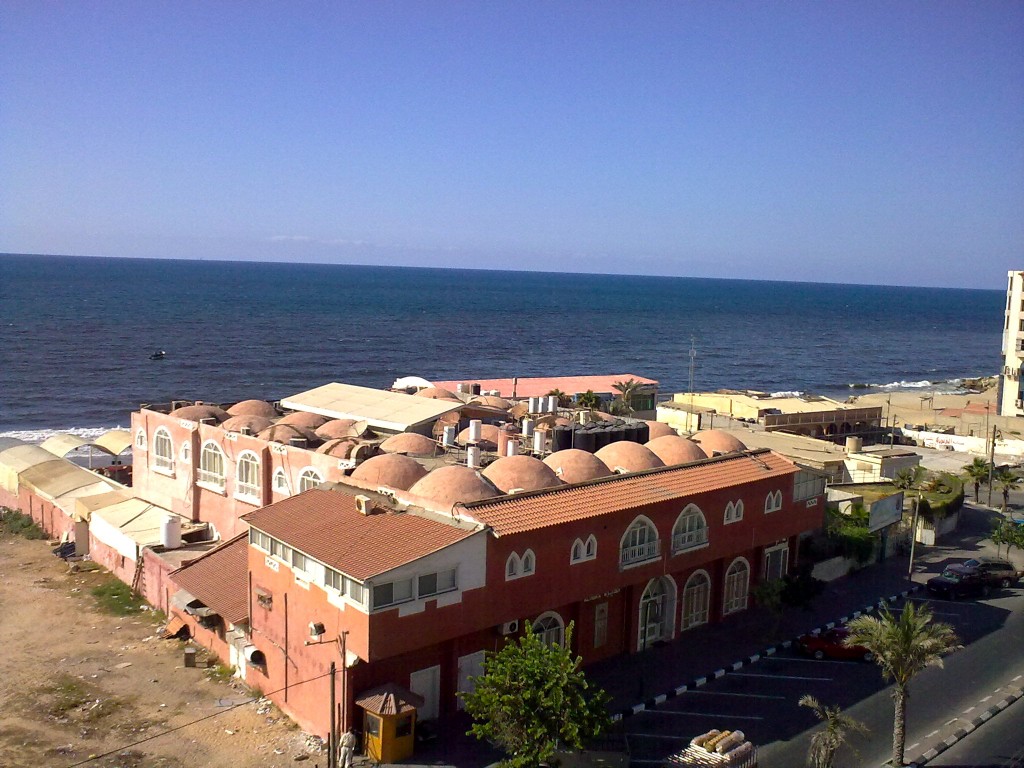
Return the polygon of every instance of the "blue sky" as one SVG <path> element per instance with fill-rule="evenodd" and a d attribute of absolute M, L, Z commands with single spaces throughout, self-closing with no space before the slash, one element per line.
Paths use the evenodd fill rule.
<path fill-rule="evenodd" d="M 1024 265 L 1024 2 L 673 3 L 527 2 L 187 3 L 8 1 L 0 9 L 0 252 L 448 266 L 1002 288 L 1007 270 Z"/>

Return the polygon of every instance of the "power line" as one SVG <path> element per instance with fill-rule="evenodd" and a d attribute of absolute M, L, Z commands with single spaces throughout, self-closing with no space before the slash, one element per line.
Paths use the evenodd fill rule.
<path fill-rule="evenodd" d="M 164 736 L 202 722 L 216 717 L 240 707 L 246 706 L 260 699 L 253 698 L 246 701 L 234 704 L 219 711 L 181 725 L 121 746 L 109 751 L 66 766 L 66 768 L 76 768 L 144 743 Z M 315 681 L 328 676 L 332 673 L 328 672 L 315 677 L 295 683 L 290 684 L 283 688 L 264 694 L 261 699 L 306 683 Z"/>

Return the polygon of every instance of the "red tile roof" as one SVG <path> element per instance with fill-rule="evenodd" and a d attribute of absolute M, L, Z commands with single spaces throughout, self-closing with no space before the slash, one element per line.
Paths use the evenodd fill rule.
<path fill-rule="evenodd" d="M 322 489 L 313 489 L 255 511 L 244 516 L 249 525 L 358 580 L 364 580 L 439 550 L 471 535 L 476 531 L 468 526 L 458 526 L 411 514 L 380 511 L 365 516 L 357 510 L 354 496 L 341 491 Z"/>
<path fill-rule="evenodd" d="M 600 479 L 564 488 L 524 494 L 493 501 L 488 500 L 460 505 L 468 515 L 492 527 L 496 535 L 515 534 L 639 507 L 666 500 L 689 497 L 698 494 L 766 479 L 796 474 L 798 468 L 785 458 L 766 449 L 707 459 L 687 466 L 651 470 L 640 473 Z"/>
<path fill-rule="evenodd" d="M 551 391 L 557 389 L 569 395 L 581 394 L 591 390 L 597 393 L 615 393 L 614 384 L 632 379 L 641 384 L 657 386 L 658 381 L 631 374 L 612 375 L 528 378 L 520 377 L 515 382 L 515 397 L 523 398 L 547 395 Z M 434 382 L 435 386 L 455 391 L 460 383 L 479 384 L 483 392 L 496 390 L 502 398 L 512 397 L 514 380 L 510 378 L 498 379 L 480 379 L 471 378 L 458 381 Z"/>
<path fill-rule="evenodd" d="M 242 534 L 213 549 L 171 573 L 170 578 L 183 589 L 190 593 L 230 623 L 237 624 L 248 618 L 248 543 L 247 534 Z"/>

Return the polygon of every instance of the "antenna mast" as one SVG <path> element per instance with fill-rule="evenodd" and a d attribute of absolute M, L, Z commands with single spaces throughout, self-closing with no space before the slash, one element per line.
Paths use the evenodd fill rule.
<path fill-rule="evenodd" d="M 695 345 L 695 339 L 691 335 L 691 346 L 689 352 L 689 386 L 690 404 L 689 414 L 687 418 L 687 424 L 689 425 L 694 415 L 693 410 L 694 375 L 696 354 Z"/>

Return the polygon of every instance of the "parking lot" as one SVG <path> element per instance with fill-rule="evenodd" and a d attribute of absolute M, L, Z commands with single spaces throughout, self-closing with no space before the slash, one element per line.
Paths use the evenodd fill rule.
<path fill-rule="evenodd" d="M 864 661 L 809 658 L 793 646 L 757 660 L 721 670 L 720 676 L 707 679 L 702 685 L 691 684 L 656 707 L 622 721 L 632 764 L 638 768 L 661 764 L 667 756 L 684 748 L 692 737 L 712 729 L 742 730 L 747 738 L 759 747 L 761 768 L 791 766 L 795 753 L 801 754 L 817 721 L 812 711 L 797 704 L 802 695 L 810 694 L 826 705 L 839 705 L 845 710 L 867 699 L 887 687 L 876 664 Z M 1012 608 L 1020 604 L 1021 589 L 999 590 L 986 600 L 945 601 L 929 599 L 923 591 L 907 598 L 931 606 L 937 620 L 952 624 L 966 647 L 1001 628 Z M 974 693 L 969 688 L 958 692 L 954 689 L 949 693 L 949 712 L 957 713 L 969 706 Z M 901 599 L 890 606 L 896 612 L 904 607 Z M 908 753 L 918 746 L 908 737 Z"/>

